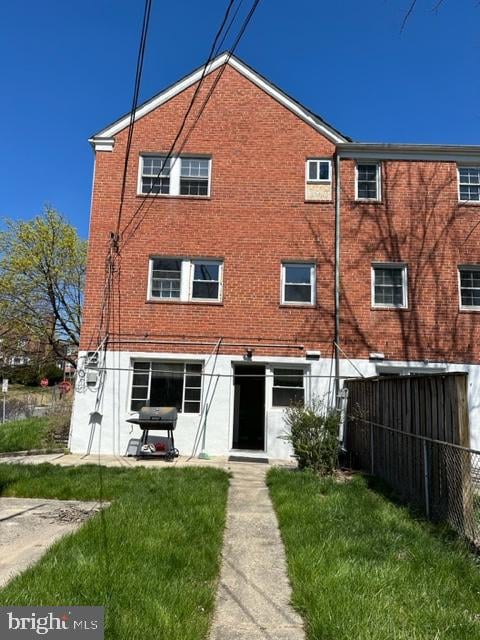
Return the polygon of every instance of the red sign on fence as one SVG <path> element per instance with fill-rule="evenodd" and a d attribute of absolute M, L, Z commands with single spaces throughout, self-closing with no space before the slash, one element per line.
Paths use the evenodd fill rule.
<path fill-rule="evenodd" d="M 44 388 L 47 387 L 48 387 L 49 383 L 48 379 L 46 378 L 44 378 L 40 380 L 40 386 Z"/>

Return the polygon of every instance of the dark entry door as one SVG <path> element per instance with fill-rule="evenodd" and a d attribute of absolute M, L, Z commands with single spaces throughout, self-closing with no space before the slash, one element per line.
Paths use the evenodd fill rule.
<path fill-rule="evenodd" d="M 241 364 L 235 366 L 234 373 L 234 414 L 233 449 L 265 450 L 265 366 Z"/>

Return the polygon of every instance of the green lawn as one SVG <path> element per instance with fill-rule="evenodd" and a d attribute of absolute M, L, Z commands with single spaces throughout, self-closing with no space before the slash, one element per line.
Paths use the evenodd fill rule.
<path fill-rule="evenodd" d="M 312 474 L 275 469 L 268 474 L 268 482 L 286 549 L 294 605 L 305 618 L 308 640 L 480 640 L 480 568 L 478 558 L 468 553 L 463 544 L 433 525 L 415 520 L 406 508 L 395 505 L 384 496 L 369 488 L 365 479 L 359 475 L 344 483 L 316 477 Z"/>
<path fill-rule="evenodd" d="M 57 426 L 55 420 L 45 416 L 45 418 L 32 418 L 0 424 L 0 452 L 7 452 L 40 449 L 52 449 L 59 448 L 56 444 L 53 438 L 53 434 Z"/>
<path fill-rule="evenodd" d="M 46 464 L 35 466 L 0 465 L 0 495 L 11 496 L 98 500 L 100 494 L 112 504 L 101 514 L 97 514 L 78 531 L 55 544 L 37 565 L 15 579 L 0 592 L 0 605 L 106 605 L 106 638 L 118 640 L 197 640 L 206 638 L 214 603 L 223 536 L 229 476 L 221 470 L 194 468 L 156 470 L 119 468 L 100 468 L 94 465 L 66 468 Z"/>

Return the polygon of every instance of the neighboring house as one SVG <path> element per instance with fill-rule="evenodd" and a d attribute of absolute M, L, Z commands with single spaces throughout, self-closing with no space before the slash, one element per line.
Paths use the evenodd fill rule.
<path fill-rule="evenodd" d="M 117 223 L 130 115 L 125 116 L 91 138 L 96 157 L 90 229 L 87 279 L 79 362 L 91 356 L 90 369 L 79 377 L 71 429 L 71 451 L 125 454 L 129 440 L 140 432 L 127 422 L 144 404 L 175 405 L 181 411 L 176 432 L 176 444 L 184 455 L 192 453 L 195 441 L 211 455 L 234 451 L 285 459 L 291 451 L 282 437 L 284 408 L 293 400 L 332 399 L 333 345 L 335 334 L 335 221 L 340 219 L 340 375 L 348 376 L 435 371 L 465 371 L 469 373 L 472 446 L 480 446 L 480 322 L 480 147 L 354 143 L 235 57 L 219 56 L 210 66 L 196 104 L 200 104 L 220 72 L 222 77 L 180 154 L 163 163 L 203 70 L 199 69 L 138 108 L 131 147 L 120 229 L 121 259 L 115 272 L 117 297 L 110 328 L 104 376 L 94 372 L 104 356 L 96 350 L 104 298 L 105 268 L 110 236 Z"/>

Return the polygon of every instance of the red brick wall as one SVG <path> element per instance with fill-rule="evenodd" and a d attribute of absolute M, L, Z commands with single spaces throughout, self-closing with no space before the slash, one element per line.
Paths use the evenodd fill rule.
<path fill-rule="evenodd" d="M 231 68 L 227 67 L 206 109 L 185 146 L 184 152 L 212 155 L 211 198 L 165 197 L 149 198 L 140 214 L 141 224 L 121 252 L 119 280 L 115 287 L 114 314 L 110 330 L 117 334 L 163 340 L 245 341 L 256 347 L 255 354 L 298 355 L 298 350 L 260 348 L 261 343 L 297 342 L 330 356 L 333 327 L 334 204 L 304 201 L 305 159 L 313 156 L 332 157 L 335 146 Z M 344 160 L 342 164 L 342 346 L 350 357 L 367 357 L 371 351 L 383 352 L 388 359 L 475 362 L 480 357 L 478 313 L 459 312 L 457 264 L 480 263 L 480 227 L 467 239 L 469 232 L 480 220 L 480 207 L 458 205 L 456 166 L 450 162 L 383 162 L 381 204 L 354 202 L 354 161 Z M 103 297 L 105 262 L 110 232 L 116 228 L 127 131 L 117 134 L 113 152 L 97 152 L 84 317 L 81 346 L 85 349 L 95 346 Z M 146 302 L 149 255 L 224 258 L 224 304 Z M 123 230 L 144 198 L 136 196 L 139 153 L 168 151 L 193 92 L 193 86 L 135 123 L 121 226 Z M 408 263 L 409 303 L 407 310 L 371 309 L 371 261 L 403 261 Z M 317 261 L 317 306 L 313 308 L 280 307 L 280 264 L 283 259 Z M 212 351 L 208 347 L 132 343 L 122 347 L 148 351 Z M 208 77 L 197 105 L 215 77 L 215 72 Z"/>
<path fill-rule="evenodd" d="M 142 335 L 148 333 L 158 337 L 219 338 L 256 343 L 298 342 L 329 353 L 332 336 L 333 275 L 332 271 L 334 204 L 304 203 L 305 159 L 310 156 L 331 156 L 335 150 L 332 144 L 233 69 L 228 66 L 184 149 L 188 153 L 212 154 L 211 198 L 163 197 L 149 198 L 141 213 L 141 225 L 121 253 L 120 274 L 121 333 Z M 95 344 L 103 295 L 105 257 L 110 233 L 116 226 L 126 141 L 125 130 L 117 135 L 113 152 L 97 152 L 91 227 L 82 348 Z M 224 259 L 223 305 L 187 303 L 146 302 L 149 254 L 194 257 L 218 257 Z M 136 196 L 140 152 L 168 152 L 193 91 L 192 87 L 136 122 L 131 151 L 121 229 L 144 199 Z M 282 259 L 317 260 L 317 306 L 313 308 L 280 307 L 280 264 Z M 132 348 L 171 351 L 173 347 L 135 344 Z M 199 105 L 214 77 L 215 73 L 209 76 L 200 96 Z M 118 333 L 118 324 L 115 318 L 111 328 Z M 299 355 L 293 350 L 284 350 L 285 355 Z"/>
<path fill-rule="evenodd" d="M 400 359 L 461 362 L 479 362 L 480 315 L 474 312 L 460 311 L 457 268 L 459 264 L 480 263 L 480 226 L 468 237 L 473 228 L 480 222 L 480 206 L 459 205 L 456 164 L 451 162 L 429 162 L 391 161 L 382 163 L 382 202 L 377 204 L 355 202 L 354 182 L 355 162 L 345 159 L 342 163 L 342 341 L 348 354 L 364 358 L 370 352 L 383 352 L 388 359 Z M 404 262 L 408 264 L 408 309 L 371 309 L 371 262 Z"/>

